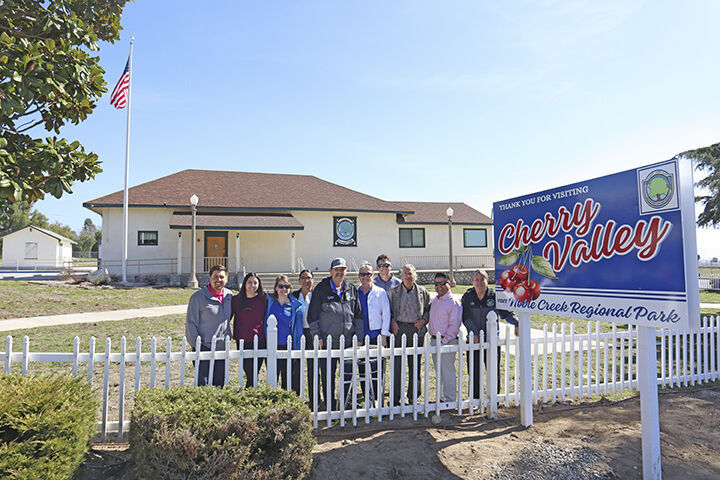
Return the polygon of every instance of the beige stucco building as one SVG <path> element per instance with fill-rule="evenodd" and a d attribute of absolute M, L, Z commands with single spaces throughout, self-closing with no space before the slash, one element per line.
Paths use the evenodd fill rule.
<path fill-rule="evenodd" d="M 201 273 L 217 262 L 225 264 L 231 272 L 295 272 L 302 268 L 325 272 L 331 259 L 340 256 L 349 260 L 351 271 L 365 260 L 374 264 L 378 254 L 385 253 L 392 257 L 396 266 L 412 262 L 419 268 L 448 268 L 448 229 L 447 207 L 453 208 L 452 227 L 453 252 L 457 269 L 492 265 L 492 220 L 463 203 L 421 202 L 388 202 L 320 179 L 315 176 L 198 170 L 185 170 L 129 189 L 128 242 L 128 275 L 155 273 L 162 274 L 188 273 L 190 269 L 191 243 L 191 195 L 198 196 L 196 219 L 196 270 Z M 122 213 L 123 193 L 120 191 L 85 203 L 86 207 L 101 215 L 103 239 L 99 252 L 101 261 L 112 273 L 120 273 L 123 223 Z"/>

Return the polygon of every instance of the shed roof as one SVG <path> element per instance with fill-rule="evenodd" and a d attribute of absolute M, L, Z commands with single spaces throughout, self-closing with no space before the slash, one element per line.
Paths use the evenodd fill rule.
<path fill-rule="evenodd" d="M 78 243 L 55 232 L 45 229 L 31 225 L 30 225 L 23 228 L 7 234 L 1 237 L 0 238 L 4 238 L 11 235 L 21 232 L 24 230 L 30 230 L 34 229 L 39 232 L 54 238 L 62 242 L 68 242 L 72 244 L 76 244 Z"/>

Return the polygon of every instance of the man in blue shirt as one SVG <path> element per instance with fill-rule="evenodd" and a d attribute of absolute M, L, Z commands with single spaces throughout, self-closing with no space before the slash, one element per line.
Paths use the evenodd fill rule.
<path fill-rule="evenodd" d="M 391 288 L 401 283 L 400 279 L 392 275 L 392 265 L 390 257 L 386 254 L 382 254 L 377 257 L 376 264 L 378 270 L 378 274 L 374 280 L 374 284 L 382 288 L 387 292 Z"/>

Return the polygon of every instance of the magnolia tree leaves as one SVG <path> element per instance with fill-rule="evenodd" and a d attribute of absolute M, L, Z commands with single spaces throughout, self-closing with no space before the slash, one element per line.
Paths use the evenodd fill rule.
<path fill-rule="evenodd" d="M 89 53 L 99 50 L 98 41 L 113 42 L 119 38 L 121 13 L 128 0 L 106 0 L 89 4 L 86 0 L 52 0 L 44 2 L 33 0 L 0 1 L 0 206 L 5 216 L 8 204 L 23 200 L 33 202 L 49 194 L 58 197 L 71 192 L 72 182 L 89 180 L 101 171 L 98 155 L 85 151 L 80 142 L 35 134 L 40 129 L 59 134 L 60 128 L 68 122 L 78 124 L 91 114 L 98 100 L 107 89 L 98 57 Z"/>

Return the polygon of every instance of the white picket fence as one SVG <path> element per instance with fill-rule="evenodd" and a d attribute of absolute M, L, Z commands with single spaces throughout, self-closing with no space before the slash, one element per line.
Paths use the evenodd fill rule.
<path fill-rule="evenodd" d="M 421 347 L 417 337 L 391 337 L 389 346 L 375 345 L 358 346 L 356 337 L 352 339 L 351 347 L 331 348 L 329 338 L 325 348 L 306 348 L 304 338 L 300 350 L 276 350 L 277 329 L 271 323 L 268 332 L 268 349 L 244 348 L 234 349 L 229 338 L 225 339 L 225 349 L 200 352 L 198 337 L 195 350 L 189 349 L 184 337 L 180 346 L 174 345 L 171 338 L 165 339 L 165 351 L 158 351 L 158 339 L 152 338 L 149 352 L 143 351 L 142 339 L 136 338 L 134 352 L 128 352 L 128 343 L 123 336 L 118 351 L 113 352 L 110 338 L 106 339 L 104 352 L 98 352 L 96 338 L 90 338 L 88 351 L 80 352 L 80 338 L 74 338 L 73 353 L 30 352 L 30 338 L 23 337 L 22 351 L 13 351 L 13 338 L 8 335 L 0 357 L 6 374 L 19 369 L 23 376 L 29 374 L 31 365 L 46 362 L 59 362 L 58 370 L 66 369 L 76 377 L 84 371 L 90 383 L 99 386 L 98 376 L 102 378 L 102 409 L 98 429 L 104 440 L 112 432 L 121 440 L 129 427 L 128 403 L 138 389 L 197 384 L 199 360 L 211 360 L 211 379 L 215 361 L 225 359 L 225 384 L 236 378 L 240 385 L 244 384 L 242 363 L 244 359 L 265 360 L 268 384 L 277 384 L 277 361 L 289 358 L 300 360 L 300 396 L 310 402 L 315 427 L 337 421 L 343 426 L 360 421 L 391 421 L 398 416 L 428 416 L 448 410 L 461 414 L 478 412 L 496 416 L 498 405 L 517 405 L 519 401 L 519 364 L 513 361 L 519 343 L 507 325 L 505 338 L 498 338 L 496 321 L 488 321 L 488 339 L 461 339 L 457 345 L 432 346 L 427 334 Z M 611 332 L 601 332 L 601 323 L 587 322 L 587 332 L 577 333 L 574 324 L 545 326 L 541 335 L 531 339 L 533 400 L 535 404 L 622 393 L 637 388 L 637 373 L 635 369 L 636 328 L 618 328 L 613 324 Z M 719 380 L 720 374 L 720 318 L 705 317 L 699 330 L 688 333 L 658 329 L 658 384 L 664 387 L 685 386 Z M 339 359 L 338 399 L 348 399 L 348 406 L 341 400 L 333 411 L 331 401 L 321 410 L 317 393 L 309 399 L 306 376 L 311 375 L 319 389 L 319 362 L 326 362 L 329 372 L 331 359 Z M 457 372 L 457 401 L 441 402 L 438 397 L 441 383 L 441 364 L 429 361 L 432 354 L 454 352 Z M 395 375 L 401 375 L 403 391 L 407 381 L 407 362 L 410 357 L 416 362 L 423 393 L 397 405 L 393 405 Z M 357 365 L 378 358 L 384 359 L 385 366 L 372 379 L 368 367 L 364 377 L 359 377 Z M 484 365 L 482 351 L 495 352 L 498 346 L 502 349 L 501 390 L 497 388 L 497 356 L 488 354 L 488 365 Z M 472 399 L 474 371 L 479 367 L 482 380 L 479 398 Z M 380 402 L 357 396 L 362 383 L 368 393 L 372 382 Z M 466 365 L 466 357 L 472 351 L 480 351 L 480 365 Z M 353 369 L 350 396 L 343 381 L 346 367 Z M 305 372 L 307 358 L 315 360 L 313 371 Z M 401 358 L 401 372 L 395 371 L 393 358 Z M 288 362 L 288 386 L 292 375 L 292 362 Z M 253 385 L 263 381 L 254 371 Z"/>

